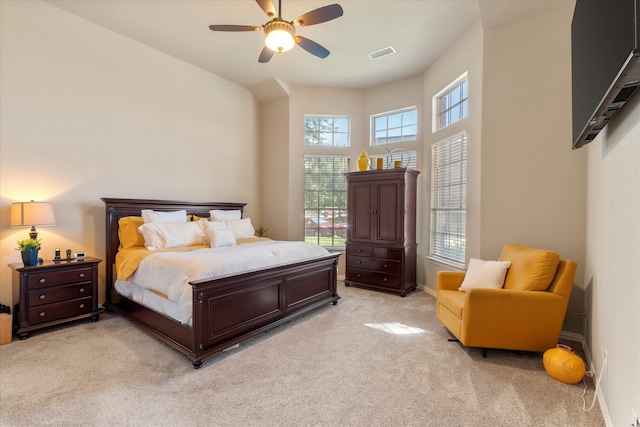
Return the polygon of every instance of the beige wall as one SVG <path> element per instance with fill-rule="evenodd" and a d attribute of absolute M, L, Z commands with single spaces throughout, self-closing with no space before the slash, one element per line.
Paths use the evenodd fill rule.
<path fill-rule="evenodd" d="M 430 182 L 431 146 L 463 131 L 467 132 L 468 140 L 467 159 L 467 257 L 479 258 L 481 237 L 480 222 L 481 155 L 482 141 L 481 133 L 482 125 L 483 73 L 483 45 L 484 35 L 479 20 L 461 37 L 432 65 L 424 73 L 424 125 L 424 151 L 423 172 L 426 189 L 423 200 L 423 208 L 421 218 L 423 226 L 421 239 L 424 243 L 423 254 L 425 277 L 425 290 L 435 294 L 437 273 L 442 270 L 456 270 L 453 266 L 443 264 L 427 258 L 429 252 L 430 190 L 428 183 Z M 432 132 L 432 98 L 466 71 L 468 75 L 469 104 L 467 117 L 440 131 Z"/>
<path fill-rule="evenodd" d="M 45 3 L 2 1 L 0 31 L 0 193 L 0 303 L 16 302 L 19 293 L 12 292 L 10 263 L 20 261 L 20 253 L 14 250 L 17 240 L 27 237 L 28 230 L 8 228 L 11 202 L 32 200 L 53 202 L 57 220 L 57 227 L 40 229 L 43 247 L 40 253 L 43 258 L 53 258 L 55 247 L 68 248 L 101 258 L 105 255 L 104 210 L 100 197 L 118 197 L 247 202 L 247 214 L 260 222 L 258 174 L 258 106 L 251 94 L 242 87 L 66 13 Z M 101 302 L 104 297 L 104 262 L 100 267 Z"/>
<path fill-rule="evenodd" d="M 640 415 L 640 268 L 640 96 L 636 93 L 595 140 L 581 150 L 586 151 L 588 162 L 586 178 L 587 182 L 587 210 L 585 280 L 588 319 L 587 340 L 594 365 L 599 370 L 603 367 L 604 352 L 607 351 L 607 367 L 604 371 L 601 382 L 601 403 L 606 403 L 612 426 L 629 425 L 631 409 Z"/>
<path fill-rule="evenodd" d="M 556 250 L 564 258 L 576 261 L 579 265 L 563 331 L 583 333 L 584 294 L 583 277 L 584 265 L 586 186 L 586 154 L 584 150 L 572 151 L 571 112 L 571 65 L 570 26 L 574 8 L 569 5 L 555 11 L 485 33 L 484 81 L 483 90 L 481 219 L 482 238 L 480 252 L 481 257 L 497 257 L 503 245 L 510 242 Z"/>

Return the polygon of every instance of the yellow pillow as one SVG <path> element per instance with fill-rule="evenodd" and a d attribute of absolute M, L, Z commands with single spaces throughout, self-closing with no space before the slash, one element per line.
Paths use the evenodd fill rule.
<path fill-rule="evenodd" d="M 499 258 L 500 261 L 512 261 L 506 277 L 503 289 L 522 290 L 545 291 L 549 286 L 555 275 L 560 258 L 558 254 L 549 250 L 530 248 L 525 246 L 513 244 L 506 244 Z"/>
<path fill-rule="evenodd" d="M 119 227 L 118 230 L 118 235 L 120 242 L 119 249 L 126 249 L 132 247 L 144 247 L 145 242 L 142 234 L 137 229 L 144 223 L 142 217 L 137 217 L 131 216 L 129 217 L 123 217 L 118 220 Z"/>

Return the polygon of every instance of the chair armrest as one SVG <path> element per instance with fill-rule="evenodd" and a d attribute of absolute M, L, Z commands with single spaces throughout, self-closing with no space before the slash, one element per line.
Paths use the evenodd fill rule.
<path fill-rule="evenodd" d="M 458 290 L 464 279 L 465 272 L 444 271 L 439 271 L 437 277 L 437 290 Z"/>

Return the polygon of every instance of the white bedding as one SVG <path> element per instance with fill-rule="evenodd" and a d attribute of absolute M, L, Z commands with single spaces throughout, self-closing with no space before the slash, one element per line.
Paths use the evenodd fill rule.
<path fill-rule="evenodd" d="M 136 271 L 126 281 L 118 280 L 115 287 L 119 293 L 165 314 L 187 325 L 191 325 L 192 307 L 192 289 L 189 281 L 212 278 L 272 266 L 321 257 L 330 254 L 327 250 L 320 246 L 303 242 L 294 242 L 269 240 L 233 246 L 200 249 L 187 252 L 167 252 L 153 253 L 141 261 Z M 152 293 L 144 291 L 138 287 L 148 290 L 160 292 L 168 297 L 168 300 Z"/>

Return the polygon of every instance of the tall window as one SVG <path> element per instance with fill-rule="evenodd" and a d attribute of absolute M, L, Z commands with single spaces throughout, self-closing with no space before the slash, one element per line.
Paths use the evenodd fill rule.
<path fill-rule="evenodd" d="M 305 145 L 333 146 L 346 147 L 350 145 L 349 138 L 349 118 L 340 116 L 317 116 L 305 115 L 304 124 L 305 134 L 304 132 L 305 141 Z"/>
<path fill-rule="evenodd" d="M 371 145 L 380 145 L 398 142 L 416 140 L 417 136 L 417 107 L 410 107 L 408 108 L 371 116 L 372 141 Z"/>
<path fill-rule="evenodd" d="M 343 174 L 348 171 L 348 156 L 304 156 L 304 223 L 305 241 L 327 247 L 345 247 L 347 228 L 346 218 L 347 196 L 347 188 L 346 179 Z"/>
<path fill-rule="evenodd" d="M 468 89 L 467 74 L 466 72 L 433 98 L 433 111 L 436 116 L 434 121 L 433 132 L 442 129 L 460 120 L 468 115 Z"/>
<path fill-rule="evenodd" d="M 448 139 L 432 145 L 431 212 L 430 256 L 445 261 L 464 264 L 465 260 L 466 238 L 466 194 L 467 172 L 467 134 L 464 132 Z"/>

